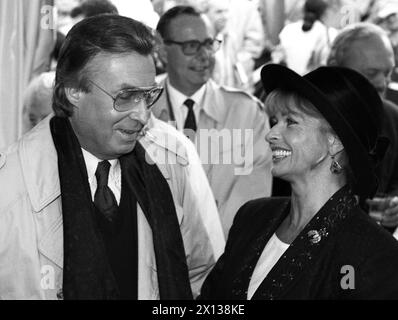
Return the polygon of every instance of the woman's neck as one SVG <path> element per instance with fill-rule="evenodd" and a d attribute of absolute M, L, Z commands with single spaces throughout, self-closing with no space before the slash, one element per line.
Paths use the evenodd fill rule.
<path fill-rule="evenodd" d="M 346 184 L 346 180 L 337 178 L 330 181 L 320 181 L 316 179 L 308 182 L 296 182 L 292 183 L 292 191 L 290 212 L 278 229 L 277 234 L 283 242 L 291 243 L 329 199 L 335 193 Z"/>

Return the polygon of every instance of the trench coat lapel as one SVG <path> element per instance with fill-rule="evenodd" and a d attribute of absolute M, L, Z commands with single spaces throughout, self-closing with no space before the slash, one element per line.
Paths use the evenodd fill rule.
<path fill-rule="evenodd" d="M 195 144 L 199 154 L 201 156 L 202 166 L 210 181 L 212 176 L 212 171 L 214 168 L 214 164 L 218 163 L 220 152 L 219 139 L 216 139 L 218 143 L 215 143 L 215 139 L 209 138 L 208 134 L 214 131 L 211 130 L 220 130 L 223 126 L 221 112 L 217 109 L 223 109 L 223 102 L 219 94 L 214 89 L 210 81 L 206 85 L 206 90 L 201 103 L 202 107 L 200 113 L 198 121 L 198 132 L 197 132 Z M 205 134 L 201 134 L 202 131 Z"/>
<path fill-rule="evenodd" d="M 336 231 L 343 220 L 346 219 L 352 208 L 357 204 L 357 200 L 348 188 L 344 187 L 335 193 L 313 218 L 297 237 L 278 261 L 261 284 L 251 299 L 275 299 L 282 296 L 299 278 L 303 271 L 308 268 L 321 252 L 323 247 L 327 244 L 331 236 Z"/>

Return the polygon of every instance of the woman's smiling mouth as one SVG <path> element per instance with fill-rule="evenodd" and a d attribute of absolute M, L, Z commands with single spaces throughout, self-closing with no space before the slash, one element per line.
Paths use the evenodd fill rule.
<path fill-rule="evenodd" d="M 293 153 L 289 150 L 288 150 L 280 148 L 272 148 L 272 160 L 274 161 L 278 161 L 283 159 L 291 155 Z"/>

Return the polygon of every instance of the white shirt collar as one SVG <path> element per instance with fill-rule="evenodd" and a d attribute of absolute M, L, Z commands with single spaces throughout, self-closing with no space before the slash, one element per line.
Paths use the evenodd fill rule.
<path fill-rule="evenodd" d="M 186 99 L 191 99 L 196 103 L 194 104 L 198 106 L 201 108 L 203 98 L 205 94 L 206 88 L 206 84 L 203 84 L 201 88 L 194 93 L 191 97 L 189 97 L 185 95 L 171 85 L 171 84 L 168 78 L 167 81 L 167 87 L 170 99 L 170 101 L 174 107 L 182 107 Z"/>
<path fill-rule="evenodd" d="M 82 148 L 81 148 L 86 166 L 88 176 L 89 180 L 92 179 L 95 175 L 96 170 L 98 165 L 98 163 L 104 161 L 99 159 L 89 152 Z M 115 167 L 118 161 L 117 159 L 112 159 L 114 160 L 107 160 L 110 162 L 111 166 L 111 170 Z"/>
<path fill-rule="evenodd" d="M 92 197 L 94 200 L 94 195 L 97 188 L 97 181 L 95 175 L 97 169 L 98 163 L 104 161 L 99 159 L 85 149 L 81 148 L 86 166 L 88 179 L 89 184 Z M 108 185 L 113 192 L 115 196 L 118 204 L 120 200 L 121 190 L 121 173 L 120 164 L 118 159 L 111 159 L 113 160 L 108 160 L 111 165 L 108 180 Z"/>
<path fill-rule="evenodd" d="M 186 118 L 188 110 L 184 104 L 187 99 L 192 99 L 194 102 L 193 110 L 198 123 L 199 122 L 201 110 L 205 111 L 203 106 L 203 102 L 206 91 L 207 85 L 205 84 L 190 97 L 183 94 L 175 88 L 170 84 L 169 80 L 168 78 L 166 83 L 168 96 L 169 96 L 169 102 L 173 111 L 175 123 L 171 125 L 175 125 L 177 129 L 182 129 L 184 125 L 184 122 Z"/>

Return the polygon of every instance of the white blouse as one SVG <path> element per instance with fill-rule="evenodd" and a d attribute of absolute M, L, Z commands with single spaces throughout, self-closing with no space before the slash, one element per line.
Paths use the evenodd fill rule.
<path fill-rule="evenodd" d="M 281 241 L 274 233 L 268 242 L 263 251 L 257 263 L 252 275 L 249 286 L 247 295 L 247 299 L 250 300 L 256 291 L 270 271 L 287 249 L 288 249 L 289 245 Z"/>

